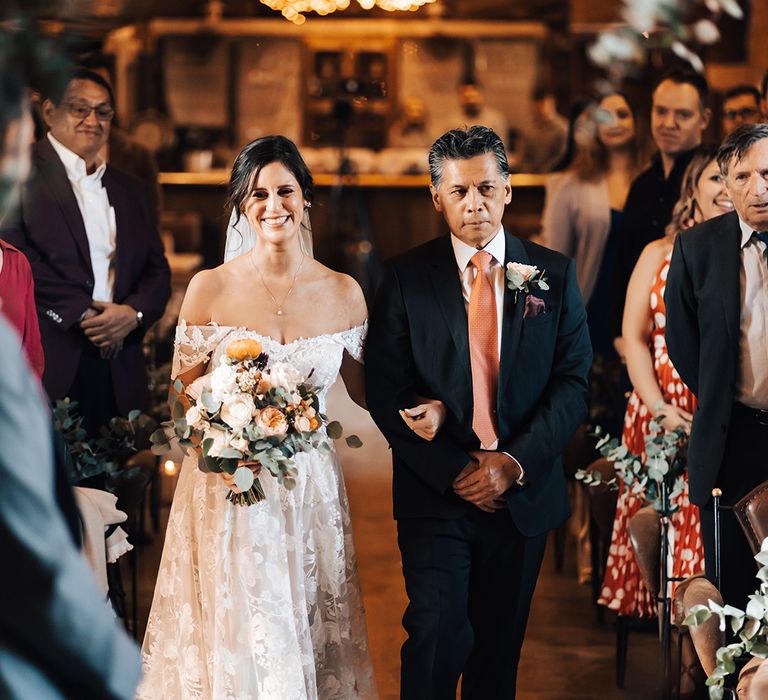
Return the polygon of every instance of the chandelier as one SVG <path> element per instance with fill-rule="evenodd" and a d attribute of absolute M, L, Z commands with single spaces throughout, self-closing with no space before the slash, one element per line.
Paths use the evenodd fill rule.
<path fill-rule="evenodd" d="M 259 0 L 264 4 L 274 10 L 281 12 L 284 17 L 298 25 L 303 24 L 306 19 L 304 13 L 314 12 L 322 16 L 338 11 L 344 10 L 349 7 L 351 0 Z M 363 9 L 368 10 L 378 7 L 387 11 L 416 11 L 423 5 L 436 2 L 436 0 L 355 0 Z"/>

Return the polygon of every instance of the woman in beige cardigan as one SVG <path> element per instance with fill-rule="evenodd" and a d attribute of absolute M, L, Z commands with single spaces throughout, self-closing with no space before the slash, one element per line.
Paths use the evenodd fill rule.
<path fill-rule="evenodd" d="M 638 170 L 638 149 L 634 114 L 625 96 L 620 93 L 611 93 L 596 102 L 577 103 L 572 115 L 573 155 L 565 170 L 554 174 L 548 179 L 543 217 L 542 243 L 575 259 L 577 280 L 586 305 L 594 356 L 590 395 L 590 421 L 615 435 L 620 434 L 624 410 L 623 394 L 621 390 L 621 362 L 612 344 L 612 335 L 607 324 L 608 299 L 613 271 L 617 230 L 620 226 L 623 207 L 631 182 Z M 574 520 L 578 543 L 579 579 L 585 583 L 590 576 L 586 504 L 580 502 L 580 491 L 576 491 L 574 508 L 578 516 Z"/>

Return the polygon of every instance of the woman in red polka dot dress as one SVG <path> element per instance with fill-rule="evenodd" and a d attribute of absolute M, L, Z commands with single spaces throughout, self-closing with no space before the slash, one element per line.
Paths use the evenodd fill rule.
<path fill-rule="evenodd" d="M 627 368 L 634 387 L 626 411 L 622 441 L 630 452 L 645 457 L 645 439 L 653 415 L 664 414 L 662 425 L 668 432 L 681 427 L 689 431 L 696 400 L 693 394 L 683 383 L 668 357 L 665 338 L 666 317 L 663 297 L 675 235 L 683 229 L 732 210 L 732 205 L 725 191 L 712 147 L 701 147 L 696 152 L 684 176 L 681 194 L 664 238 L 648 244 L 640 257 L 629 282 L 622 331 Z M 642 497 L 631 493 L 621 484 L 608 558 L 599 602 L 622 616 L 654 617 L 657 613 L 656 604 L 644 585 L 635 560 L 628 533 L 628 521 L 645 503 Z M 698 508 L 688 501 L 687 475 L 685 487 L 675 500 L 676 510 L 671 518 L 672 544 L 672 576 L 684 578 L 704 571 L 704 563 Z"/>

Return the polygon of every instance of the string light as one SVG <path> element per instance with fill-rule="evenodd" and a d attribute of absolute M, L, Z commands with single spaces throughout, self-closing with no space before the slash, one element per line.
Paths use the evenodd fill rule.
<path fill-rule="evenodd" d="M 350 4 L 350 0 L 259 0 L 273 10 L 281 12 L 284 18 L 298 25 L 302 24 L 306 21 L 305 13 L 314 12 L 321 16 L 347 9 Z M 387 11 L 415 11 L 424 5 L 436 2 L 436 0 L 355 0 L 363 9 L 368 10 L 378 7 Z"/>
<path fill-rule="evenodd" d="M 171 460 L 166 460 L 163 466 L 164 472 L 169 476 L 174 476 L 177 471 L 177 466 L 175 462 Z"/>

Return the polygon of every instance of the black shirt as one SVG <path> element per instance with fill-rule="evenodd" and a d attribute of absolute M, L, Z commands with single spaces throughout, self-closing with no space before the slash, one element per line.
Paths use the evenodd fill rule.
<path fill-rule="evenodd" d="M 615 337 L 620 335 L 627 287 L 634 267 L 645 246 L 652 241 L 663 237 L 665 229 L 671 218 L 674 207 L 679 198 L 684 173 L 693 156 L 693 149 L 677 157 L 668 178 L 665 179 L 661 156 L 658 152 L 653 156 L 650 166 L 639 174 L 632 183 L 625 205 L 622 224 L 618 234 L 618 245 L 611 296 L 610 318 Z"/>

